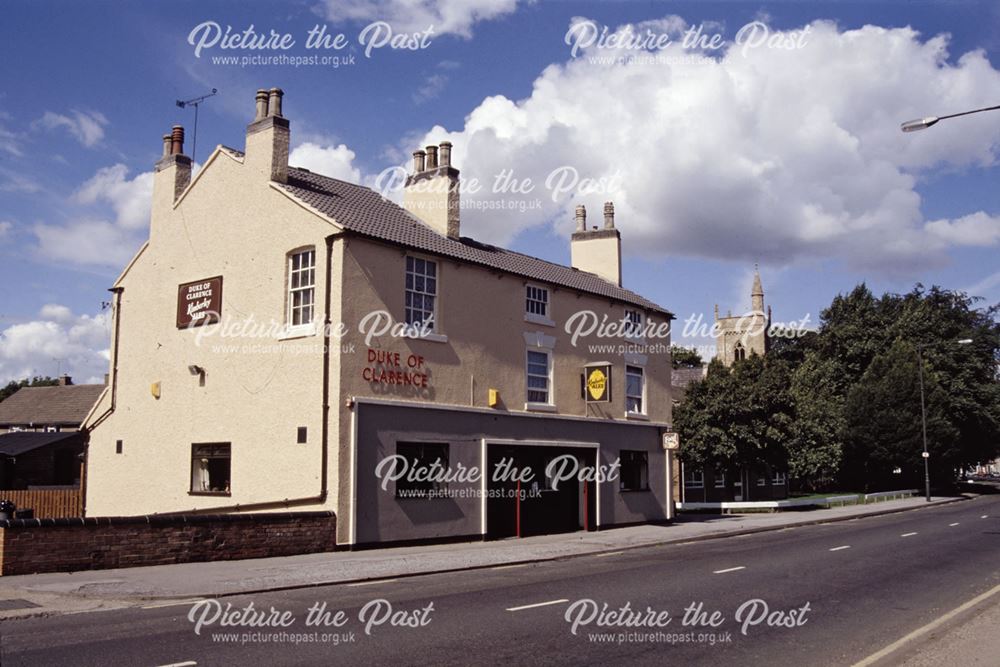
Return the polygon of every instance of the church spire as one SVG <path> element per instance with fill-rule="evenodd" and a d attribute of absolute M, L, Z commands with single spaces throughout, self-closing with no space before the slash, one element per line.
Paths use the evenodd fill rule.
<path fill-rule="evenodd" d="M 763 312 L 764 308 L 764 294 L 760 277 L 758 265 L 755 262 L 754 271 L 754 278 L 751 292 L 752 310 L 756 312 Z"/>

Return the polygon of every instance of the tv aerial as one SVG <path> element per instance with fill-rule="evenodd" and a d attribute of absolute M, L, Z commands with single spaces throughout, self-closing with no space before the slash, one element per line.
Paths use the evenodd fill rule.
<path fill-rule="evenodd" d="M 207 94 L 187 100 L 176 100 L 176 106 L 182 109 L 189 107 L 194 107 L 195 113 L 191 153 L 192 164 L 195 160 L 196 144 L 197 138 L 198 116 L 199 105 L 209 98 L 217 94 L 217 88 L 212 88 L 211 93 Z"/>

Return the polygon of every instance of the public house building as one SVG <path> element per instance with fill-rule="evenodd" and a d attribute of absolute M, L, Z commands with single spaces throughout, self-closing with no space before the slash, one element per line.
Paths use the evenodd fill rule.
<path fill-rule="evenodd" d="M 149 238 L 114 283 L 110 384 L 89 417 L 87 515 L 96 516 L 189 512 L 336 511 L 338 543 L 346 546 L 499 537 L 582 530 L 669 520 L 677 490 L 672 448 L 669 354 L 642 354 L 644 342 L 669 345 L 669 336 L 645 340 L 646 332 L 668 330 L 671 313 L 621 285 L 621 237 L 609 202 L 599 229 L 587 227 L 585 210 L 579 206 L 571 242 L 572 267 L 560 265 L 462 237 L 458 176 L 448 141 L 416 152 L 400 206 L 365 187 L 288 165 L 290 125 L 283 113 L 281 89 L 257 92 L 255 118 L 247 128 L 245 152 L 218 146 L 194 178 L 181 126 L 163 137 L 163 156 L 156 164 Z M 571 316 L 584 311 L 624 325 L 629 346 L 618 353 L 590 353 L 591 345 L 621 342 L 589 333 L 574 341 L 564 325 Z M 400 474 L 405 469 L 449 474 Z"/>

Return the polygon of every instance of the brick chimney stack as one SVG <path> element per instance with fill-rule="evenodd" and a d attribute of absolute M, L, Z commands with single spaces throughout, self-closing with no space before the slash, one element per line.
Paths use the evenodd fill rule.
<path fill-rule="evenodd" d="M 260 172 L 269 180 L 283 183 L 287 182 L 290 135 L 290 124 L 282 113 L 283 91 L 277 87 L 269 90 L 261 89 L 257 91 L 255 98 L 255 112 L 254 119 L 247 128 L 245 165 Z"/>
<path fill-rule="evenodd" d="M 179 125 L 174 125 L 169 133 L 162 136 L 163 150 L 160 160 L 155 164 L 154 171 L 153 204 L 154 218 L 164 206 L 172 206 L 184 191 L 190 183 L 192 172 L 192 159 L 184 154 L 184 143 L 185 135 L 184 128 Z"/>
<path fill-rule="evenodd" d="M 460 184 L 459 171 L 451 165 L 452 144 L 446 141 L 437 146 L 432 145 L 413 153 L 413 173 L 407 177 L 404 189 L 403 204 L 404 208 L 439 234 L 454 239 L 460 238 Z"/>

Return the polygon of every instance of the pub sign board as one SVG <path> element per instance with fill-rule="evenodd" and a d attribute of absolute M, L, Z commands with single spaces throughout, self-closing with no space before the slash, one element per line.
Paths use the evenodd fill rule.
<path fill-rule="evenodd" d="M 223 276 L 217 276 L 179 285 L 178 290 L 177 313 L 177 328 L 186 328 L 219 322 L 222 305 Z"/>
<path fill-rule="evenodd" d="M 584 395 L 587 403 L 597 403 L 610 402 L 611 398 L 611 365 L 592 365 L 586 367 L 583 378 L 584 390 Z"/>

